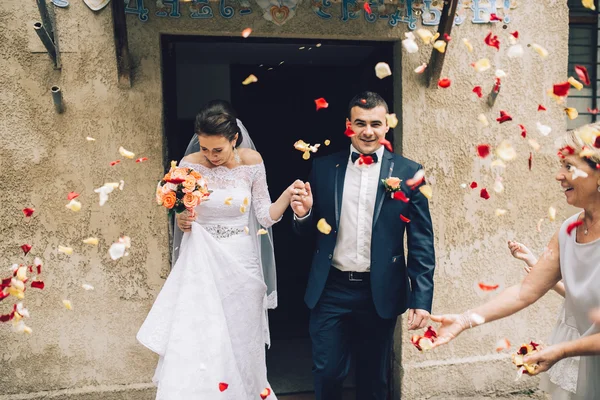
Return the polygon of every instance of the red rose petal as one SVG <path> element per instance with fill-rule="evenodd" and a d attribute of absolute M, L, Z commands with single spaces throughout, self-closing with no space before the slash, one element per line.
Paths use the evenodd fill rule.
<path fill-rule="evenodd" d="M 359 166 L 360 165 L 365 164 L 365 165 L 369 165 L 373 164 L 374 161 L 372 156 L 360 154 L 358 161 Z"/>
<path fill-rule="evenodd" d="M 317 111 L 323 108 L 327 108 L 329 104 L 327 102 L 324 98 L 320 98 L 315 100 L 316 108 Z"/>
<path fill-rule="evenodd" d="M 477 95 L 479 98 L 483 97 L 482 88 L 481 86 L 475 86 L 472 91 L 477 94 Z"/>
<path fill-rule="evenodd" d="M 351 137 L 355 135 L 356 134 L 350 127 L 346 127 L 346 129 L 344 133 L 347 137 Z"/>
<path fill-rule="evenodd" d="M 545 111 L 547 110 L 543 105 L 539 104 L 538 107 L 538 111 Z"/>
<path fill-rule="evenodd" d="M 260 394 L 261 399 L 266 399 L 271 393 L 271 389 L 269 388 L 265 388 Z"/>
<path fill-rule="evenodd" d="M 477 188 L 478 186 L 477 182 L 473 181 L 470 185 L 471 189 Z"/>
<path fill-rule="evenodd" d="M 554 84 L 553 87 L 553 91 L 554 95 L 561 97 L 565 97 L 568 96 L 569 90 L 571 86 L 571 85 L 568 81 L 558 84 Z"/>
<path fill-rule="evenodd" d="M 403 215 L 401 214 L 400 213 L 400 218 L 403 222 L 408 223 L 410 223 L 410 219 L 409 219 Z"/>
<path fill-rule="evenodd" d="M 495 13 L 491 13 L 490 16 L 490 21 L 503 21 L 502 17 L 500 17 L 496 14 Z"/>
<path fill-rule="evenodd" d="M 483 291 L 493 291 L 499 288 L 499 286 L 498 284 L 494 285 L 488 285 L 481 282 L 478 283 L 479 288 Z"/>
<path fill-rule="evenodd" d="M 246 28 L 242 31 L 241 36 L 244 38 L 248 38 L 252 32 L 252 29 L 250 28 Z"/>
<path fill-rule="evenodd" d="M 360 99 L 360 101 L 362 104 L 366 104 L 367 103 L 366 99 Z"/>
<path fill-rule="evenodd" d="M 393 193 L 393 199 L 403 201 L 404 203 L 408 203 L 410 199 L 406 197 L 406 195 L 401 191 L 397 191 Z"/>
<path fill-rule="evenodd" d="M 27 217 L 31 217 L 35 210 L 36 209 L 30 208 L 26 208 L 22 210 L 26 218 Z"/>
<path fill-rule="evenodd" d="M 22 251 L 23 249 L 24 255 L 27 255 L 30 251 L 32 249 L 32 245 L 26 244 L 25 244 L 21 246 Z"/>
<path fill-rule="evenodd" d="M 599 148 L 600 148 L 600 136 L 597 136 L 594 142 L 594 147 Z"/>
<path fill-rule="evenodd" d="M 443 36 L 445 41 L 447 42 L 451 41 L 451 36 L 446 33 L 445 32 Z"/>
<path fill-rule="evenodd" d="M 580 79 L 584 85 L 588 86 L 591 84 L 588 72 L 586 66 L 576 65 L 575 67 L 575 71 Z"/>
<path fill-rule="evenodd" d="M 80 196 L 81 195 L 75 192 L 70 192 L 67 197 L 67 198 L 69 201 L 74 199 Z"/>
<path fill-rule="evenodd" d="M 520 38 L 519 37 L 519 32 L 517 31 L 513 32 L 510 34 L 516 39 Z"/>
<path fill-rule="evenodd" d="M 525 127 L 523 127 L 525 126 L 521 124 L 517 125 L 520 127 L 521 131 L 521 136 L 524 138 L 526 138 L 527 134 L 527 131 Z"/>
<path fill-rule="evenodd" d="M 42 265 L 38 265 L 36 266 L 37 268 L 37 273 L 38 275 L 41 274 L 42 270 Z"/>
<path fill-rule="evenodd" d="M 568 225 L 566 230 L 568 235 L 571 235 L 572 231 L 578 227 L 578 226 L 583 225 L 583 220 L 578 220 Z"/>
<path fill-rule="evenodd" d="M 496 48 L 498 51 L 500 48 L 500 43 L 498 39 L 498 36 L 494 36 L 491 31 L 490 31 L 488 35 L 486 37 L 484 41 L 488 46 Z"/>
<path fill-rule="evenodd" d="M 378 142 L 381 144 L 385 146 L 387 150 L 393 153 L 394 152 L 393 148 L 391 144 L 387 139 L 383 138 Z"/>
<path fill-rule="evenodd" d="M 14 311 L 12 311 L 12 312 L 8 314 L 0 315 L 0 322 L 7 322 L 13 319 L 14 317 Z"/>
<path fill-rule="evenodd" d="M 490 198 L 490 196 L 486 188 L 482 188 L 480 192 L 480 197 L 486 200 Z"/>
<path fill-rule="evenodd" d="M 147 157 L 144 157 L 136 159 L 136 163 L 140 163 L 148 160 L 148 158 Z"/>
<path fill-rule="evenodd" d="M 477 152 L 479 157 L 482 158 L 486 158 L 490 153 L 490 148 L 491 148 L 489 144 L 482 144 L 477 146 Z"/>
<path fill-rule="evenodd" d="M 111 162 L 110 161 L 110 166 L 114 166 L 120 163 L 122 161 L 120 160 L 116 160 Z"/>
<path fill-rule="evenodd" d="M 437 332 L 431 327 L 433 326 L 429 326 L 423 336 L 423 337 L 427 338 L 434 339 L 438 337 Z"/>
<path fill-rule="evenodd" d="M 446 88 L 450 87 L 451 83 L 451 80 L 447 78 L 443 78 L 438 81 L 438 86 L 442 88 Z"/>
<path fill-rule="evenodd" d="M 419 342 L 421 338 L 421 336 L 417 335 L 413 335 L 411 338 L 411 343 L 420 351 L 422 351 L 422 349 L 419 344 Z"/>
<path fill-rule="evenodd" d="M 182 178 L 172 178 L 164 181 L 170 183 L 175 184 L 179 184 L 184 182 L 186 180 Z"/>
<path fill-rule="evenodd" d="M 32 281 L 31 283 L 31 287 L 34 288 L 40 289 L 44 289 L 45 285 L 43 281 Z"/>
<path fill-rule="evenodd" d="M 7 292 L 6 293 L 2 290 L 0 290 L 0 301 L 9 296 L 11 295 Z"/>
<path fill-rule="evenodd" d="M 370 6 L 368 2 L 366 2 L 364 3 L 364 7 L 365 13 L 366 11 L 369 15 L 372 14 L 372 11 Z"/>
<path fill-rule="evenodd" d="M 528 163 L 528 167 L 531 172 L 532 169 L 532 164 L 533 158 L 532 153 L 531 151 L 529 156 Z"/>
<path fill-rule="evenodd" d="M 500 113 L 500 117 L 496 119 L 497 122 L 502 123 L 509 121 L 512 121 L 512 117 L 504 111 L 501 110 Z"/>
<path fill-rule="evenodd" d="M 219 389 L 221 392 L 225 391 L 228 387 L 229 385 L 226 383 L 223 382 L 219 383 Z"/>
<path fill-rule="evenodd" d="M 597 115 L 599 113 L 599 109 L 598 108 L 592 109 L 588 107 L 587 110 L 589 113 L 593 115 Z"/>

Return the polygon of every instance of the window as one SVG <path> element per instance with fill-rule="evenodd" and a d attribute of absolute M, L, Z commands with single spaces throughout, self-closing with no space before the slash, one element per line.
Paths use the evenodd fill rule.
<path fill-rule="evenodd" d="M 598 40 L 599 25 L 598 24 L 598 12 L 584 8 L 580 0 L 568 0 L 569 12 L 568 76 L 578 77 L 575 71 L 575 65 L 581 65 L 586 67 L 590 76 L 591 86 L 586 86 L 580 91 L 571 89 L 568 99 L 568 106 L 575 108 L 579 111 L 579 117 L 574 120 L 568 120 L 568 130 L 596 121 L 598 116 L 588 110 L 597 109 L 599 105 L 598 78 L 598 59 L 599 55 Z M 596 8 L 599 9 L 599 1 L 595 0 Z"/>

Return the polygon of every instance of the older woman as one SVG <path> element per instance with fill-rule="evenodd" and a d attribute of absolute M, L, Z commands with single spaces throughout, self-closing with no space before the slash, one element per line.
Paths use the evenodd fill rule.
<path fill-rule="evenodd" d="M 433 321 L 440 322 L 439 337 L 434 346 L 445 344 L 467 329 L 511 315 L 533 304 L 562 279 L 566 287 L 565 309 L 567 316 L 573 319 L 582 338 L 568 345 L 550 346 L 542 355 L 555 351 L 559 356 L 566 351 L 569 355 L 582 354 L 587 356 L 581 357 L 577 388 L 577 399 L 600 399 L 600 356 L 582 350 L 583 346 L 588 346 L 599 337 L 600 327 L 589 320 L 589 313 L 600 304 L 600 150 L 594 146 L 597 137 L 600 142 L 600 123 L 585 126 L 566 135 L 560 154 L 561 167 L 555 178 L 560 183 L 568 204 L 584 210 L 567 219 L 551 239 L 544 254 L 532 270 L 521 283 L 507 289 L 491 301 L 473 310 L 469 310 L 462 314 L 450 314 L 430 317 Z M 536 373 L 548 369 L 553 363 L 540 360 Z M 550 358 L 556 361 L 560 358 L 555 355 Z"/>

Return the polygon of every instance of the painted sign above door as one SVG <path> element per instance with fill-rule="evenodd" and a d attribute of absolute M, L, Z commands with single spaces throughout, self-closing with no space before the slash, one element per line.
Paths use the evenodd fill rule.
<path fill-rule="evenodd" d="M 310 0 L 311 10 L 320 18 L 327 21 L 337 18 L 345 22 L 363 17 L 369 24 L 382 20 L 387 21 L 389 26 L 395 27 L 404 22 L 410 30 L 416 29 L 419 22 L 425 26 L 435 26 L 439 24 L 444 0 L 367 0 L 372 11 L 369 15 L 363 8 L 363 1 L 357 0 Z M 201 19 L 212 18 L 218 13 L 223 18 L 231 18 L 236 15 L 245 16 L 252 13 L 251 0 L 157 0 L 155 16 L 163 18 L 180 18 L 184 13 L 192 19 Z M 499 19 L 506 23 L 510 22 L 509 10 L 516 8 L 516 0 L 458 0 L 457 14 L 454 21 L 455 25 L 459 25 L 469 18 L 474 24 L 483 24 Z M 293 18 L 299 5 L 304 0 L 253 0 L 258 4 L 264 18 L 280 26 Z M 140 20 L 146 22 L 149 18 L 149 9 L 145 7 L 144 0 L 124 0 L 126 4 L 126 13 L 137 15 Z M 491 18 L 493 13 L 499 18 Z"/>

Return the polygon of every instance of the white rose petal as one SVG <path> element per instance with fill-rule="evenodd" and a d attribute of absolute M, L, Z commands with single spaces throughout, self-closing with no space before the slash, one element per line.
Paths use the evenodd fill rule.
<path fill-rule="evenodd" d="M 82 284 L 82 288 L 86 290 L 86 291 L 93 290 L 94 290 L 94 287 L 92 285 L 86 284 Z"/>
<path fill-rule="evenodd" d="M 511 46 L 507 51 L 507 56 L 510 58 L 517 58 L 522 57 L 524 53 L 523 46 L 519 44 L 518 44 Z"/>
<path fill-rule="evenodd" d="M 550 126 L 544 125 L 539 122 L 537 122 L 536 125 L 538 130 L 542 136 L 548 136 L 551 132 L 552 128 Z"/>
<path fill-rule="evenodd" d="M 110 258 L 111 256 L 112 260 L 116 260 L 124 256 L 126 248 L 124 243 L 118 243 L 118 242 L 112 244 L 109 250 Z"/>
<path fill-rule="evenodd" d="M 412 39 L 406 39 L 402 41 L 402 44 L 403 46 L 409 54 L 417 53 L 419 49 L 417 43 Z"/>
<path fill-rule="evenodd" d="M 378 78 L 381 79 L 392 75 L 391 69 L 390 68 L 388 64 L 384 62 L 380 62 L 376 64 L 375 69 L 375 73 Z"/>

